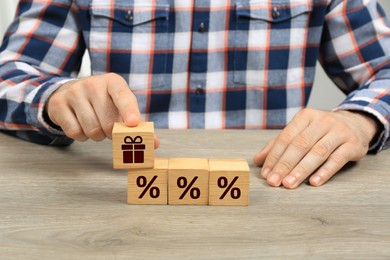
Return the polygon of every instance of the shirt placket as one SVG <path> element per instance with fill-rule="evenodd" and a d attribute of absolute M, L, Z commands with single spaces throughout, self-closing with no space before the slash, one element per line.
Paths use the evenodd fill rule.
<path fill-rule="evenodd" d="M 209 2 L 200 0 L 195 2 L 191 32 L 192 32 L 192 38 L 189 69 L 190 75 L 189 84 L 190 82 L 190 90 L 188 102 L 190 112 L 189 119 L 190 128 L 204 128 L 205 121 L 204 119 L 206 95 L 206 80 L 208 68 L 208 35 L 209 17 L 210 13 L 208 10 Z"/>

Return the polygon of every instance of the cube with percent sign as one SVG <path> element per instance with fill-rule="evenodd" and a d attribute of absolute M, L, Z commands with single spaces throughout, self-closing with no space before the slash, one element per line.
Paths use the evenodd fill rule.
<path fill-rule="evenodd" d="M 209 168 L 207 159 L 189 158 L 171 158 L 169 161 L 168 186 L 168 204 L 204 205 L 208 205 Z"/>
<path fill-rule="evenodd" d="M 246 160 L 240 159 L 209 159 L 210 176 L 209 183 L 209 205 L 249 205 L 249 189 L 250 169 Z"/>
<path fill-rule="evenodd" d="M 113 159 L 113 168 L 118 169 L 130 169 L 153 168 L 154 164 L 154 126 L 153 122 L 142 122 L 136 127 L 129 127 L 124 124 L 119 122 L 114 125 L 112 133 Z"/>
<path fill-rule="evenodd" d="M 154 169 L 139 169 L 129 170 L 128 175 L 128 204 L 167 204 L 168 168 L 168 159 L 156 158 L 155 160 Z"/>

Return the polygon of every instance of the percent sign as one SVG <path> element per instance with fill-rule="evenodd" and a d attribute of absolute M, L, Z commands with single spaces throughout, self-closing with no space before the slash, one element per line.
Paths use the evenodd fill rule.
<path fill-rule="evenodd" d="M 144 189 L 141 194 L 140 193 L 139 199 L 142 199 L 147 192 L 149 191 L 149 193 L 150 197 L 154 199 L 159 197 L 160 195 L 160 190 L 157 186 L 151 187 L 158 176 L 154 176 L 148 184 L 147 180 L 145 176 L 139 176 L 136 181 L 137 186 Z"/>
<path fill-rule="evenodd" d="M 179 177 L 177 181 L 177 186 L 182 189 L 186 188 L 185 189 L 184 191 L 181 195 L 179 199 L 183 199 L 188 192 L 189 190 L 190 192 L 190 197 L 193 199 L 198 199 L 200 196 L 200 189 L 195 187 L 193 189 L 192 187 L 198 178 L 196 175 L 188 185 L 187 178 L 183 177 Z"/>
<path fill-rule="evenodd" d="M 239 199 L 241 196 L 241 190 L 238 188 L 236 187 L 232 188 L 239 177 L 237 175 L 232 181 L 229 185 L 228 180 L 226 177 L 222 177 L 218 178 L 217 184 L 219 188 L 221 188 L 225 189 L 225 190 L 221 196 L 220 199 L 224 199 L 228 192 L 230 191 L 230 195 L 232 199 Z"/>

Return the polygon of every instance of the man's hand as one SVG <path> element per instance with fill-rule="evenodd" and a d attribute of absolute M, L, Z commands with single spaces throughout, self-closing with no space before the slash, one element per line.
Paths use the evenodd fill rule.
<path fill-rule="evenodd" d="M 65 84 L 52 94 L 46 105 L 47 113 L 52 122 L 61 127 L 66 135 L 71 138 L 80 141 L 84 141 L 90 139 L 97 141 L 112 137 L 112 130 L 115 122 L 124 122 L 128 127 L 137 126 L 140 122 L 141 118 L 137 100 L 124 79 L 116 74 L 111 73 L 102 75 L 89 77 L 69 82 Z M 158 146 L 157 138 L 154 145 Z"/>
<path fill-rule="evenodd" d="M 278 136 L 278 137 L 267 144 L 254 158 L 254 163 L 259 166 L 262 166 L 261 174 L 271 186 L 282 186 L 292 189 L 298 187 L 305 179 L 311 175 L 310 180 L 310 184 L 314 186 L 318 186 L 322 185 L 341 169 L 344 165 L 350 161 L 358 161 L 366 155 L 371 141 L 377 133 L 379 127 L 375 119 L 363 113 L 346 111 L 328 112 L 310 109 L 304 109 L 296 115 L 293 119 Z"/>

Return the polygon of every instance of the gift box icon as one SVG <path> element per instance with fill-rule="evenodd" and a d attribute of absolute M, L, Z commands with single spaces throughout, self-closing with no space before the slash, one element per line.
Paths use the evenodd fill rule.
<path fill-rule="evenodd" d="M 126 136 L 124 139 L 124 144 L 122 145 L 123 155 L 123 163 L 126 164 L 140 163 L 144 163 L 144 156 L 145 144 L 142 144 L 143 140 L 141 136 L 137 136 L 133 138 L 130 136 Z"/>

